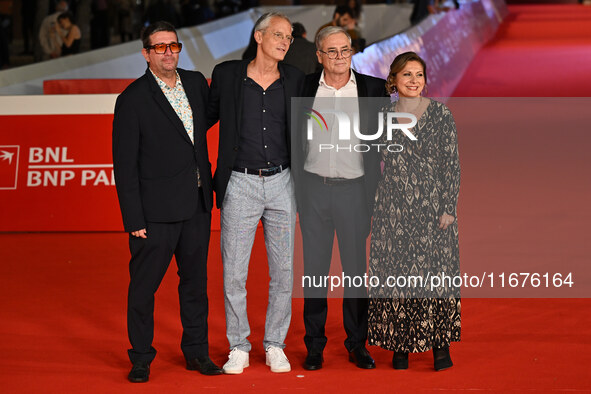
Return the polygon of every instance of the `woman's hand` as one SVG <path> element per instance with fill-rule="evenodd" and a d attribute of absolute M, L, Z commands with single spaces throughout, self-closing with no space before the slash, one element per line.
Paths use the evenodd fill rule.
<path fill-rule="evenodd" d="M 443 229 L 444 230 L 448 228 L 448 226 L 452 224 L 455 220 L 455 219 L 452 215 L 446 214 L 444 214 L 440 217 L 439 222 L 439 229 Z"/>

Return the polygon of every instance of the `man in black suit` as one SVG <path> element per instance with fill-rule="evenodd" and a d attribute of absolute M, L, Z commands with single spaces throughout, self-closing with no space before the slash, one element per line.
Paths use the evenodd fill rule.
<path fill-rule="evenodd" d="M 273 372 L 289 372 L 291 367 L 283 351 L 284 343 L 291 317 L 291 295 L 293 283 L 293 246 L 296 216 L 295 199 L 290 169 L 291 131 L 290 97 L 299 96 L 304 74 L 293 66 L 279 63 L 284 57 L 293 39 L 291 22 L 284 14 L 266 12 L 255 24 L 254 35 L 257 45 L 257 56 L 251 60 L 223 62 L 213 69 L 207 120 L 210 126 L 219 120 L 219 151 L 214 183 L 217 205 L 221 210 L 221 244 L 223 264 L 227 335 L 231 350 L 228 362 L 223 366 L 224 374 L 240 374 L 249 364 L 249 353 L 251 346 L 247 338 L 250 334 L 246 308 L 246 283 L 251 250 L 259 221 L 263 222 L 270 277 L 268 304 L 263 345 L 266 352 L 266 362 Z"/>
<path fill-rule="evenodd" d="M 293 30 L 292 34 L 294 38 L 294 40 L 289 49 L 283 61 L 284 63 L 292 65 L 296 67 L 306 74 L 313 73 L 321 70 L 321 66 L 318 62 L 316 55 L 316 49 L 314 43 L 307 40 L 305 27 L 300 22 L 296 22 L 292 24 Z"/>
<path fill-rule="evenodd" d="M 221 374 L 222 370 L 210 360 L 208 353 L 208 335 L 207 260 L 213 195 L 211 173 L 206 142 L 206 110 L 208 95 L 207 81 L 201 73 L 177 69 L 178 57 L 182 47 L 174 27 L 166 22 L 156 22 L 146 28 L 142 35 L 143 46 L 142 53 L 148 65 L 145 75 L 133 82 L 117 99 L 113 124 L 113 157 L 116 185 L 125 231 L 130 232 L 129 243 L 131 255 L 127 318 L 129 339 L 132 347 L 128 352 L 133 367 L 127 378 L 132 382 L 148 381 L 150 364 L 157 352 L 152 346 L 154 326 L 154 296 L 174 254 L 176 258 L 180 280 L 178 289 L 183 330 L 181 345 L 189 370 L 197 370 L 206 375 Z"/>
<path fill-rule="evenodd" d="M 326 115 L 327 129 L 314 134 L 314 139 L 297 138 L 302 144 L 298 169 L 298 208 L 303 241 L 304 263 L 304 276 L 322 278 L 329 274 L 335 230 L 337 236 L 343 274 L 352 278 L 361 277 L 366 273 L 366 241 L 369 231 L 374 199 L 379 173 L 379 159 L 376 149 L 362 153 L 353 149 L 326 149 L 346 142 L 347 146 L 355 144 L 355 136 L 351 140 L 339 141 L 338 122 L 333 117 Z M 316 37 L 317 56 L 324 69 L 321 73 L 306 75 L 303 97 L 315 97 L 313 108 L 318 109 L 328 100 L 329 110 L 337 108 L 346 112 L 353 121 L 353 112 L 360 114 L 360 130 L 365 133 L 376 128 L 371 123 L 378 113 L 365 110 L 359 97 L 387 97 L 384 80 L 361 74 L 351 69 L 351 37 L 342 27 L 330 26 L 321 30 Z M 353 286 L 344 287 L 343 312 L 343 322 L 347 337 L 344 344 L 349 352 L 349 359 L 360 368 L 369 369 L 376 367 L 366 348 L 368 302 L 365 288 Z M 326 344 L 325 326 L 327 315 L 327 287 L 310 287 L 304 287 L 304 321 L 306 332 L 304 339 L 308 352 L 304 365 L 307 370 L 321 369 L 323 361 L 323 350 Z"/>

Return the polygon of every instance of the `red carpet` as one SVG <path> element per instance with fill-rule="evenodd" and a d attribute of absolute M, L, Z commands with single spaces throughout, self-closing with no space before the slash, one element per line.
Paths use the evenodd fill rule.
<path fill-rule="evenodd" d="M 169 271 L 157 295 L 155 346 L 159 352 L 153 364 L 150 382 L 144 385 L 131 385 L 126 380 L 129 364 L 126 354 L 125 306 L 127 277 L 125 235 L 109 233 L 83 234 L 4 234 L 0 239 L 2 254 L 1 278 L 0 383 L 4 392 L 168 392 L 223 391 L 294 392 L 304 390 L 335 392 L 407 392 L 461 390 L 494 391 L 560 390 L 585 391 L 591 387 L 591 381 L 585 371 L 591 360 L 589 300 L 515 299 L 497 300 L 463 299 L 463 339 L 452 348 L 455 367 L 440 373 L 432 372 L 432 354 L 412 355 L 408 371 L 393 371 L 390 366 L 391 353 L 371 347 L 378 369 L 371 371 L 360 370 L 348 362 L 342 345 L 344 334 L 340 322 L 340 300 L 332 300 L 327 331 L 330 337 L 325 354 L 325 369 L 315 372 L 304 371 L 300 365 L 306 354 L 303 346 L 302 301 L 294 300 L 293 317 L 286 350 L 294 368 L 291 373 L 279 375 L 270 373 L 264 363 L 264 353 L 261 347 L 266 300 L 264 248 L 257 242 L 249 278 L 249 312 L 252 329 L 251 366 L 240 376 L 207 377 L 185 370 L 179 344 L 181 331 L 176 290 L 177 281 L 174 268 Z M 211 246 L 210 283 L 210 352 L 213 359 L 221 363 L 225 361 L 227 350 L 224 321 L 218 233 L 214 233 Z"/>
<path fill-rule="evenodd" d="M 591 7 L 578 5 L 522 5 L 509 7 L 510 14 L 500 28 L 495 39 L 481 50 L 474 59 L 454 93 L 458 97 L 591 97 L 591 79 L 589 71 L 591 63 Z"/>
<path fill-rule="evenodd" d="M 591 380 L 587 370 L 591 362 L 591 301 L 587 299 L 463 299 L 462 342 L 452 345 L 453 368 L 439 373 L 432 372 L 432 354 L 411 355 L 409 371 L 394 371 L 390 366 L 391 353 L 370 347 L 377 364 L 377 370 L 360 370 L 346 360 L 339 300 L 331 300 L 324 370 L 312 372 L 304 371 L 301 366 L 306 353 L 303 344 L 302 299 L 294 299 L 292 325 L 288 335 L 286 352 L 294 370 L 287 374 L 272 374 L 265 365 L 262 344 L 268 278 L 262 236 L 258 233 L 249 276 L 249 311 L 252 333 L 251 366 L 240 376 L 205 377 L 185 369 L 179 345 L 181 333 L 174 266 L 170 269 L 157 295 L 155 344 L 158 352 L 148 384 L 132 385 L 125 380 L 130 366 L 126 353 L 125 303 L 128 277 L 126 235 L 118 233 L 57 233 L 49 234 L 0 234 L 0 389 L 5 393 L 70 392 L 116 393 L 122 392 L 177 393 L 205 391 L 220 392 L 469 392 L 591 392 Z M 591 220 L 589 183 L 591 168 L 588 155 L 591 138 L 586 133 L 570 134 L 571 142 L 554 151 L 547 145 L 556 135 L 539 135 L 528 129 L 507 144 L 507 130 L 492 134 L 463 133 L 460 126 L 460 149 L 463 169 L 460 208 L 460 235 L 462 264 L 476 264 L 497 271 L 520 266 L 524 260 L 545 271 L 589 265 L 588 227 Z M 588 69 L 591 40 L 591 16 L 589 7 L 569 6 L 515 6 L 496 39 L 478 54 L 456 91 L 456 96 L 589 96 L 591 84 Z M 210 353 L 215 362 L 224 363 L 227 355 L 218 232 L 212 234 L 209 270 L 210 319 Z M 591 281 L 585 272 L 576 272 L 577 289 Z"/>

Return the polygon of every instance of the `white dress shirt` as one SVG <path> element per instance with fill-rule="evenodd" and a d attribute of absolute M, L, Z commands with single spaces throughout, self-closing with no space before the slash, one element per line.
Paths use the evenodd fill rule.
<path fill-rule="evenodd" d="M 359 106 L 357 98 L 357 85 L 354 73 L 351 70 L 349 80 L 346 85 L 339 89 L 330 86 L 326 83 L 323 70 L 314 102 L 313 109 L 321 114 L 326 122 L 328 130 L 323 129 L 326 127 L 322 121 L 319 126 L 316 122 L 312 122 L 313 138 L 308 141 L 308 151 L 304 167 L 305 171 L 324 177 L 354 179 L 364 175 L 362 154 L 355 151 L 355 146 L 361 142 L 353 133 L 353 121 L 359 122 Z M 335 110 L 348 113 L 351 127 L 349 140 L 339 140 L 339 128 L 336 115 L 322 111 L 324 110 Z"/>

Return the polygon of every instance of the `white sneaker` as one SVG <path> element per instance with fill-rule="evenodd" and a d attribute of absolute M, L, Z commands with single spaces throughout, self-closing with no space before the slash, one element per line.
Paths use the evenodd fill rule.
<path fill-rule="evenodd" d="M 286 356 L 281 348 L 273 346 L 269 346 L 266 350 L 266 365 L 271 367 L 271 372 L 282 373 L 291 371 L 291 367 L 289 362 Z"/>
<path fill-rule="evenodd" d="M 243 371 L 243 369 L 249 366 L 249 353 L 241 350 L 237 348 L 233 348 L 229 354 L 229 359 L 223 366 L 223 372 L 226 374 L 241 374 Z"/>

